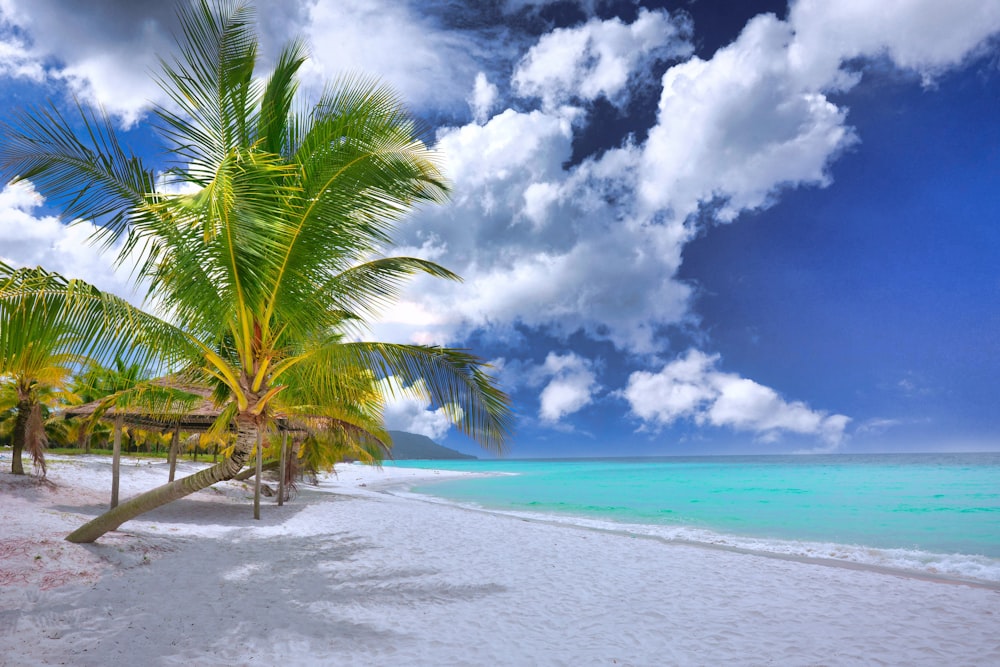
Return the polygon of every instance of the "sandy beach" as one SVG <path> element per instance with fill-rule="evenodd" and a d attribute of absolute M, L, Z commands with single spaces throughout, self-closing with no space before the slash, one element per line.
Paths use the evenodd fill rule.
<path fill-rule="evenodd" d="M 252 520 L 248 486 L 234 482 L 207 490 L 130 522 L 93 545 L 72 545 L 61 538 L 105 507 L 110 487 L 110 461 L 100 457 L 52 458 L 47 482 L 0 472 L 0 662 L 4 665 L 713 665 L 1000 665 L 1000 592 L 994 588 L 920 579 L 892 573 L 757 556 L 519 518 L 420 500 L 401 493 L 414 478 L 461 473 L 342 465 L 316 487 L 305 485 L 283 508 L 266 498 L 261 522 Z M 166 464 L 129 460 L 122 471 L 122 497 L 166 481 Z M 182 475 L 200 465 L 180 463 Z"/>

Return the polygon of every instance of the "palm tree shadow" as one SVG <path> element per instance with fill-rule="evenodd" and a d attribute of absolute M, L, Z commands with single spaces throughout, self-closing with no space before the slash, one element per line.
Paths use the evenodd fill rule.
<path fill-rule="evenodd" d="M 187 538 L 178 542 L 178 548 L 146 566 L 108 575 L 75 602 L 71 627 L 54 628 L 48 635 L 59 635 L 56 652 L 72 652 L 76 664 L 105 664 L 109 655 L 155 656 L 162 664 L 189 661 L 195 664 L 243 664 L 250 660 L 270 664 L 305 651 L 319 661 L 387 657 L 407 643 L 427 641 L 424 637 L 391 627 L 394 610 L 415 605 L 440 605 L 473 600 L 503 592 L 504 588 L 495 584 L 452 586 L 440 570 L 379 565 L 378 548 L 348 531 L 308 536 L 251 536 L 239 539 Z"/>

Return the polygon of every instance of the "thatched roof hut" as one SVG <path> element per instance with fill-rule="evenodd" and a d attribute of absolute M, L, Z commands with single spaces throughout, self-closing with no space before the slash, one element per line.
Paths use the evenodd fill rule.
<path fill-rule="evenodd" d="M 100 412 L 98 418 L 113 422 L 120 421 L 126 425 L 152 430 L 178 429 L 187 432 L 199 433 L 207 431 L 222 412 L 222 408 L 215 405 L 210 390 L 192 385 L 174 384 L 167 378 L 155 382 L 162 387 L 191 396 L 192 400 L 179 400 L 165 406 L 163 410 L 153 410 L 148 407 L 140 406 L 121 407 L 112 405 L 106 408 L 103 399 L 68 408 L 63 412 L 67 418 L 80 417 L 89 418 Z"/>

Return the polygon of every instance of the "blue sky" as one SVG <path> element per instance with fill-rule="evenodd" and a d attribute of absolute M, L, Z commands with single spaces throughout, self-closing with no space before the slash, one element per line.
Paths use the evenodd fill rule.
<path fill-rule="evenodd" d="M 304 35 L 312 47 L 302 86 L 307 98 L 344 71 L 373 73 L 394 86 L 428 127 L 454 186 L 451 204 L 417 212 L 401 227 L 394 253 L 428 256 L 464 276 L 459 286 L 419 280 L 371 332 L 374 338 L 467 346 L 493 362 L 519 413 L 511 456 L 560 456 L 827 451 L 851 452 L 1000 449 L 1000 225 L 1000 1 L 870 0 L 603 2 L 333 0 L 258 0 L 263 68 L 289 36 Z M 174 8 L 169 2 L 92 2 L 83 10 L 71 0 L 0 0 L 0 118 L 25 105 L 79 98 L 115 113 L 132 144 L 155 159 L 157 144 L 144 122 L 151 102 L 164 100 L 148 76 L 171 47 Z M 86 243 L 86 224 L 67 228 L 30 185 L 0 190 L 0 257 L 16 264 L 44 266 L 128 295 L 128 280 Z M 400 401 L 386 411 L 390 427 L 424 433 L 452 447 L 475 453 L 475 445 L 445 425 L 443 412 L 418 401 Z"/>

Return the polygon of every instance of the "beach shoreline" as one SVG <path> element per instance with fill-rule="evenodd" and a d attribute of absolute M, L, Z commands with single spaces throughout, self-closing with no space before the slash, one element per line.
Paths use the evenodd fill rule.
<path fill-rule="evenodd" d="M 261 522 L 252 519 L 247 486 L 228 483 L 128 523 L 93 545 L 72 545 L 60 539 L 104 506 L 111 468 L 98 457 L 52 460 L 51 485 L 0 477 L 4 532 L 0 542 L 1 661 L 21 665 L 72 664 L 226 664 L 471 664 L 550 665 L 767 664 L 982 664 L 999 664 L 1000 591 L 990 585 L 927 578 L 838 562 L 826 563 L 660 540 L 622 532 L 596 530 L 418 500 L 398 491 L 415 480 L 463 473 L 345 465 L 281 507 L 265 503 Z M 162 465 L 129 462 L 122 470 L 122 496 L 147 488 L 166 472 Z"/>
<path fill-rule="evenodd" d="M 377 491 L 419 502 L 446 505 L 472 512 L 510 516 L 521 520 L 561 528 L 611 534 L 634 539 L 645 539 L 668 545 L 674 544 L 703 549 L 716 550 L 736 554 L 796 562 L 824 567 L 842 568 L 953 585 L 962 585 L 996 591 L 1000 591 L 1000 582 L 990 581 L 943 574 L 938 574 L 829 557 L 811 556 L 750 549 L 726 544 L 669 537 L 643 532 L 641 525 L 622 523 L 615 527 L 593 525 L 570 518 L 552 517 L 540 514 L 533 516 L 526 512 L 496 510 L 451 502 L 431 496 L 403 491 L 409 485 L 399 482 L 389 482 Z"/>

